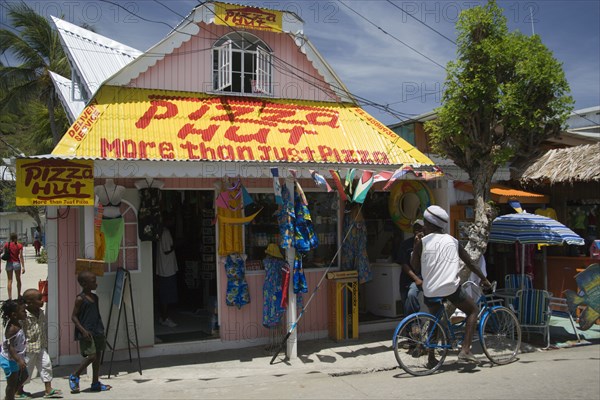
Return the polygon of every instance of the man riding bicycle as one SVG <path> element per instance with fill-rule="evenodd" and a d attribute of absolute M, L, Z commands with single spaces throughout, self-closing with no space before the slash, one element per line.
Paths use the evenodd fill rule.
<path fill-rule="evenodd" d="M 458 355 L 458 360 L 475 363 L 479 362 L 470 350 L 477 319 L 478 309 L 473 300 L 469 297 L 461 286 L 458 275 L 461 259 L 471 271 L 481 279 L 481 285 L 485 287 L 491 287 L 490 283 L 456 238 L 444 232 L 449 219 L 448 214 L 441 207 L 433 205 L 427 208 L 424 213 L 425 222 L 423 232 L 416 235 L 411 260 L 411 265 L 415 272 L 422 275 L 423 283 L 424 301 L 433 315 L 437 315 L 441 303 L 433 298 L 445 298 L 466 314 L 465 334 L 461 350 Z M 432 351 L 428 357 L 433 357 Z"/>

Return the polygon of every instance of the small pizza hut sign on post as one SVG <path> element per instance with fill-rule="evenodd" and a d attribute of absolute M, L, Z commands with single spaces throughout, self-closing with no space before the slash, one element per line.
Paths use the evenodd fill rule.
<path fill-rule="evenodd" d="M 92 160 L 51 160 L 29 159 L 18 159 L 16 166 L 16 206 L 94 206 L 94 168 Z"/>

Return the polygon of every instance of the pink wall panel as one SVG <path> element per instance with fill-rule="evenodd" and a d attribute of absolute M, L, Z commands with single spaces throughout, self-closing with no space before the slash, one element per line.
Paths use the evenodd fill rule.
<path fill-rule="evenodd" d="M 299 333 L 317 332 L 327 330 L 327 280 L 325 279 L 321 284 L 314 297 L 311 301 L 298 325 Z M 303 300 L 305 306 L 314 291 L 319 281 L 322 277 L 325 271 L 321 270 L 317 271 L 305 270 L 305 274 L 307 279 L 309 291 L 303 295 Z M 298 309 L 298 314 L 301 312 Z"/>
<path fill-rule="evenodd" d="M 130 82 L 128 86 L 155 89 L 198 92 L 206 92 L 212 90 L 212 55 L 211 48 L 217 39 L 230 32 L 229 27 L 201 24 L 201 30 L 198 35 L 183 44 Z M 274 97 L 319 101 L 339 101 L 327 84 L 323 83 L 324 79 L 307 57 L 298 48 L 289 35 L 270 32 L 251 31 L 271 48 L 274 56 L 273 66 Z"/>
<path fill-rule="evenodd" d="M 262 307 L 264 299 L 262 289 L 264 282 L 264 274 L 252 275 L 247 275 L 246 280 L 249 287 L 251 302 L 240 309 L 225 305 L 225 297 L 227 282 L 223 272 L 220 287 L 222 295 L 219 301 L 220 321 L 220 336 L 223 341 L 251 341 L 257 338 L 269 336 L 269 331 L 262 326 Z M 327 330 L 327 298 L 326 281 L 324 281 L 298 325 L 298 332 L 304 334 Z M 309 286 L 309 292 L 303 295 L 305 305 L 325 271 L 307 271 L 306 275 Z M 220 271 L 224 271 L 224 266 L 221 262 L 218 267 Z"/>
<path fill-rule="evenodd" d="M 72 307 L 76 297 L 80 290 L 77 281 L 75 271 L 75 261 L 78 256 L 79 250 L 79 223 L 80 213 L 84 210 L 80 207 L 72 207 L 59 209 L 59 219 L 57 220 L 59 241 L 58 244 L 58 282 L 59 286 L 58 297 L 59 331 L 59 351 L 61 355 L 77 354 L 79 351 L 77 343 L 74 340 L 74 326 L 71 320 Z"/>

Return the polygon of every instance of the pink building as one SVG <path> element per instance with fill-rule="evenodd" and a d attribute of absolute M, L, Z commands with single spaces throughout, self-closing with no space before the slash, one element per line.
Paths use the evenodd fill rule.
<path fill-rule="evenodd" d="M 79 289 L 76 279 L 76 260 L 98 258 L 98 241 L 94 223 L 99 214 L 93 200 L 104 202 L 104 218 L 122 218 L 122 233 L 117 237 L 114 260 L 104 263 L 98 290 L 105 326 L 112 311 L 108 340 L 116 336 L 112 296 L 117 268 L 123 267 L 130 272 L 138 341 L 142 356 L 196 352 L 266 344 L 278 339 L 300 312 L 291 284 L 287 314 L 277 329 L 264 327 L 263 318 L 265 271 L 260 267 L 268 243 L 282 244 L 275 213 L 273 168 L 277 168 L 282 184 L 294 191 L 295 181 L 304 189 L 320 245 L 302 259 L 309 290 L 300 301 L 306 302 L 328 268 L 335 271 L 339 267 L 344 204 L 336 190 L 330 192 L 315 183 L 310 172 L 317 171 L 335 188 L 329 170 L 350 169 L 391 172 L 408 165 L 415 168 L 432 166 L 432 161 L 357 106 L 352 96 L 304 34 L 302 21 L 292 13 L 208 1 L 198 6 L 173 32 L 144 53 L 63 21 L 54 19 L 73 68 L 72 80 L 53 76 L 74 123 L 48 158 L 22 161 L 47 170 L 66 163 L 83 172 L 76 190 L 80 200 L 58 200 L 49 207 L 46 238 L 49 255 L 50 302 L 48 307 L 51 324 L 51 354 L 64 364 L 80 360 L 69 313 Z M 148 223 L 147 210 L 174 217 L 173 235 L 179 268 L 178 302 L 171 312 L 177 328 L 158 325 L 158 293 L 153 271 L 157 242 L 142 238 L 139 225 Z M 229 225 L 217 219 L 220 191 L 241 182 L 261 213 L 247 225 Z M 298 339 L 327 337 L 329 320 L 327 290 L 318 290 L 287 346 L 288 357 L 295 357 Z M 250 302 L 239 307 L 226 305 L 228 279 L 224 265 L 229 254 L 244 254 Z M 117 358 L 127 357 L 125 331 L 117 335 Z M 281 248 L 287 261 L 293 266 L 295 248 Z M 131 311 L 129 294 L 124 295 L 125 307 Z"/>

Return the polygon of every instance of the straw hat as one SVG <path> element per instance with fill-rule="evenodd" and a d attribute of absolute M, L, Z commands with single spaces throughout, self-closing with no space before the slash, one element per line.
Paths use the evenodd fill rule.
<path fill-rule="evenodd" d="M 273 243 L 270 243 L 267 247 L 266 251 L 265 252 L 266 254 L 272 257 L 279 258 L 283 259 L 283 256 L 278 245 Z"/>

